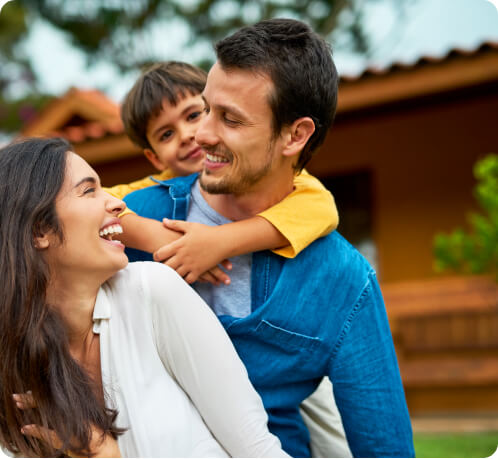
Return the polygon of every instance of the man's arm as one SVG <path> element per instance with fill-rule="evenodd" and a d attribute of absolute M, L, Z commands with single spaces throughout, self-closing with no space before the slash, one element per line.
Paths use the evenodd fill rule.
<path fill-rule="evenodd" d="M 411 424 L 390 330 L 381 293 L 373 270 L 369 275 L 367 283 L 345 322 L 331 357 L 329 376 L 333 384 L 335 399 L 340 412 L 350 448 L 354 457 L 413 457 L 414 453 Z"/>

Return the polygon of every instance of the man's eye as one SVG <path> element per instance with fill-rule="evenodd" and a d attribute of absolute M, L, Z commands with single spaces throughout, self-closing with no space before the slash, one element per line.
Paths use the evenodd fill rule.
<path fill-rule="evenodd" d="M 187 120 L 190 121 L 197 119 L 202 113 L 203 112 L 198 111 L 194 111 L 188 115 Z"/>
<path fill-rule="evenodd" d="M 237 125 L 241 123 L 237 120 L 232 119 L 226 116 L 228 115 L 224 114 L 223 115 L 223 119 L 227 124 L 232 125 Z"/>
<path fill-rule="evenodd" d="M 203 109 L 203 111 L 206 115 L 207 114 L 210 112 L 210 108 L 207 106 L 206 105 Z"/>

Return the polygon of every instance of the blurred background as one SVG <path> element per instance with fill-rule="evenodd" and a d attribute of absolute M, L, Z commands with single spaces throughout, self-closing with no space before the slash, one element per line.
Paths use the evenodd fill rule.
<path fill-rule="evenodd" d="M 331 43 L 340 78 L 337 120 L 319 154 L 307 167 L 334 193 L 341 218 L 339 230 L 375 265 L 383 290 L 415 432 L 418 457 L 485 457 L 498 447 L 498 52 L 498 13 L 495 1 L 478 0 L 10 0 L 0 11 L 0 146 L 19 135 L 63 135 L 73 143 L 77 152 L 94 166 L 106 186 L 129 181 L 154 172 L 139 150 L 126 137 L 119 116 L 119 104 L 145 65 L 160 60 L 183 60 L 208 69 L 215 59 L 211 44 L 239 27 L 268 17 L 290 17 L 304 20 Z"/>

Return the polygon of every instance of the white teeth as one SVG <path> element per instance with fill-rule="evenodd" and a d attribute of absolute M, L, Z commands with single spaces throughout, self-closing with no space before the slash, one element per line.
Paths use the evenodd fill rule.
<path fill-rule="evenodd" d="M 210 162 L 214 162 L 221 163 L 229 162 L 229 160 L 223 157 L 214 155 L 208 153 L 207 152 L 206 157 Z"/>
<path fill-rule="evenodd" d="M 103 237 L 109 234 L 119 234 L 123 233 L 123 230 L 121 226 L 122 225 L 116 224 L 107 227 L 100 231 L 99 234 L 102 238 Z"/>

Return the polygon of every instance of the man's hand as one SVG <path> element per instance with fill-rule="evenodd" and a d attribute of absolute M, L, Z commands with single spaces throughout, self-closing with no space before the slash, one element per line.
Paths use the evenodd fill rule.
<path fill-rule="evenodd" d="M 227 251 L 224 245 L 224 241 L 220 238 L 216 227 L 191 222 L 163 219 L 164 227 L 184 234 L 179 239 L 164 246 L 154 252 L 154 260 L 162 262 L 174 269 L 190 284 L 197 280 L 209 282 L 215 285 L 222 283 L 226 285 L 230 284 L 230 278 L 218 265 L 228 270 L 232 268 L 230 261 L 225 259 Z"/>

